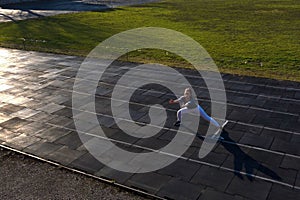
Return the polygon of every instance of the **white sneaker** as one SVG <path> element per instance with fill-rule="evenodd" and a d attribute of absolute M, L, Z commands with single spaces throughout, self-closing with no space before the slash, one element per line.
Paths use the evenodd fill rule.
<path fill-rule="evenodd" d="M 227 119 L 223 124 L 214 134 L 209 137 L 212 139 L 223 140 L 225 139 L 221 136 L 220 135 L 222 132 L 225 126 L 227 125 L 228 121 Z"/>
<path fill-rule="evenodd" d="M 221 127 L 221 129 L 222 131 L 227 124 L 228 122 L 228 120 L 226 120 Z"/>
<path fill-rule="evenodd" d="M 217 132 L 210 136 L 211 139 L 219 140 L 223 140 L 224 138 L 221 136 L 220 135 L 222 131 L 222 128 L 220 128 L 216 131 Z"/>

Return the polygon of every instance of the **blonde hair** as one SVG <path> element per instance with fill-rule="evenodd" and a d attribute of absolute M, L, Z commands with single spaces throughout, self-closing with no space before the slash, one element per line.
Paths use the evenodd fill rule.
<path fill-rule="evenodd" d="M 191 97 L 193 96 L 192 91 L 190 87 L 189 87 L 185 89 L 185 93 L 187 91 L 190 93 Z"/>

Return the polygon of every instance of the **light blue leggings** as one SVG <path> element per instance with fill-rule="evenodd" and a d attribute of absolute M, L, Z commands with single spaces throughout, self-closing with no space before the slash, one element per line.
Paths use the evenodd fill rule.
<path fill-rule="evenodd" d="M 201 116 L 206 120 L 209 122 L 212 122 L 215 126 L 219 128 L 220 127 L 219 123 L 207 114 L 200 105 L 197 105 L 197 108 L 191 109 L 185 108 L 187 107 L 181 108 L 181 109 L 177 111 L 177 120 L 180 121 L 181 121 L 182 114 L 185 113 L 191 113 L 199 111 L 200 112 L 200 116 Z"/>
<path fill-rule="evenodd" d="M 197 107 L 200 113 L 200 117 L 201 116 L 206 120 L 209 122 L 212 122 L 216 127 L 220 127 L 219 123 L 214 119 L 212 117 L 208 116 L 208 115 L 200 105 L 197 106 Z"/>

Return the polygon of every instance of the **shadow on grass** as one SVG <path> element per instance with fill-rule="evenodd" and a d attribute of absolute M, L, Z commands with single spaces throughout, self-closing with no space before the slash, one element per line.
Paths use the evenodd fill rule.
<path fill-rule="evenodd" d="M 16 23 L 17 21 L 15 19 L 8 15 L 1 13 L 0 12 L 0 16 L 2 16 L 10 20 L 11 20 L 11 21 Z"/>

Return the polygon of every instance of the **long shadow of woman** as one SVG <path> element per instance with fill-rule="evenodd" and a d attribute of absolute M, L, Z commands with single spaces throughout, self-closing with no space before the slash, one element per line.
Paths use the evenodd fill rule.
<path fill-rule="evenodd" d="M 243 175 L 242 177 L 241 172 L 242 171 L 244 166 L 246 174 L 246 175 L 249 180 L 253 181 L 254 177 L 253 173 L 255 169 L 270 177 L 275 180 L 279 181 L 283 179 L 273 171 L 257 161 L 243 151 L 241 149 L 236 143 L 235 141 L 230 138 L 228 132 L 224 130 L 223 130 L 222 134 L 221 134 L 224 139 L 224 141 L 220 144 L 234 156 L 234 172 L 239 178 L 243 179 Z"/>

